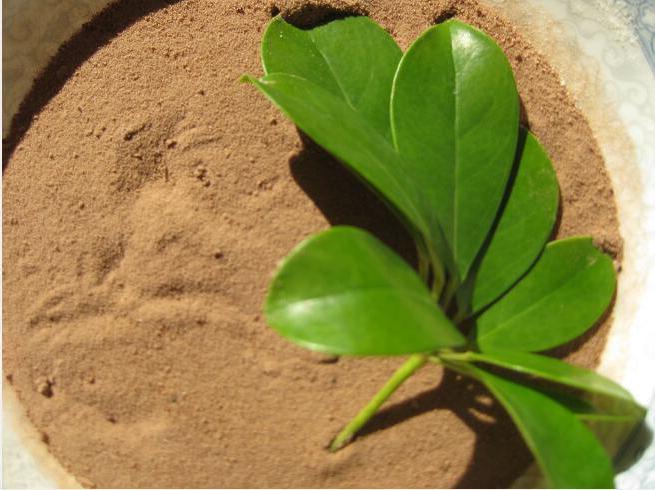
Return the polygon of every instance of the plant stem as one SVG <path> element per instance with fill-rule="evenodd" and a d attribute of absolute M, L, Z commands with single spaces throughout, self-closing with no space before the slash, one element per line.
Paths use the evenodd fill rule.
<path fill-rule="evenodd" d="M 428 281 L 430 269 L 430 261 L 426 251 L 423 246 L 422 246 L 417 243 L 416 245 L 418 261 L 418 269 L 419 275 L 423 281 L 427 283 Z"/>
<path fill-rule="evenodd" d="M 428 360 L 433 363 L 450 369 L 463 375 L 479 379 L 471 369 L 467 362 L 473 360 L 470 356 L 471 352 L 464 352 L 460 353 L 452 352 L 446 352 L 445 351 L 437 355 L 428 356 Z"/>
<path fill-rule="evenodd" d="M 469 315 L 468 315 L 467 311 L 462 309 L 461 311 L 459 308 L 453 317 L 452 320 L 456 325 L 459 325 L 463 320 L 467 319 Z"/>
<path fill-rule="evenodd" d="M 445 283 L 445 272 L 444 267 L 440 259 L 432 249 L 429 249 L 428 252 L 433 274 L 432 290 L 432 294 L 435 300 L 438 300 Z"/>
<path fill-rule="evenodd" d="M 369 420 L 377 411 L 384 402 L 395 392 L 397 388 L 427 362 L 427 356 L 420 354 L 415 354 L 410 357 L 392 376 L 387 382 L 355 417 L 332 441 L 329 448 L 330 452 L 335 452 L 349 443 L 355 435 Z"/>
<path fill-rule="evenodd" d="M 450 280 L 445 286 L 440 302 L 443 309 L 447 311 L 454 296 L 457 289 L 458 285 L 454 280 Z"/>
<path fill-rule="evenodd" d="M 446 351 L 442 351 L 439 355 L 439 359 L 444 361 L 467 362 L 476 361 L 475 353 L 470 351 L 460 352 Z"/>

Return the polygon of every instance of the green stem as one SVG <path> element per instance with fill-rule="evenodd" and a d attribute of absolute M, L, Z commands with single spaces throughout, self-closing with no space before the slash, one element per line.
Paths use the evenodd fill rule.
<path fill-rule="evenodd" d="M 473 352 L 464 352 L 460 353 L 454 352 L 448 352 L 444 351 L 436 355 L 431 356 L 427 359 L 432 363 L 443 366 L 461 374 L 467 376 L 480 380 L 473 369 L 468 363 L 475 358 L 470 356 Z"/>
<path fill-rule="evenodd" d="M 424 282 L 428 282 L 430 267 L 430 261 L 425 248 L 417 243 L 416 246 L 418 261 L 418 269 L 419 275 Z"/>
<path fill-rule="evenodd" d="M 469 315 L 468 314 L 465 310 L 459 310 L 459 308 L 454 316 L 453 315 L 452 321 L 457 325 L 458 325 L 466 319 L 467 319 Z"/>
<path fill-rule="evenodd" d="M 427 356 L 420 354 L 415 354 L 410 357 L 392 376 L 387 382 L 355 417 L 333 440 L 329 448 L 330 452 L 335 452 L 349 443 L 355 435 L 370 419 L 378 410 L 385 401 L 395 392 L 397 388 L 427 362 Z"/>
<path fill-rule="evenodd" d="M 464 362 L 468 362 L 475 361 L 476 357 L 475 352 L 467 351 L 463 352 L 447 351 L 443 351 L 439 353 L 439 359 L 447 361 Z"/>
<path fill-rule="evenodd" d="M 432 295 L 435 301 L 439 299 L 445 283 L 445 272 L 444 267 L 442 263 L 434 251 L 431 249 L 427 252 L 429 252 L 429 259 L 432 266 L 433 276 L 432 291 Z"/>
<path fill-rule="evenodd" d="M 449 306 L 453 299 L 458 286 L 457 282 L 451 279 L 445 286 L 440 302 L 444 311 L 448 311 Z"/>

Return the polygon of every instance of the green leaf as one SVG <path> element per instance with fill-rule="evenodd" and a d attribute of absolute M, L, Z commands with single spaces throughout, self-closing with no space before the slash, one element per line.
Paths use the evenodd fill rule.
<path fill-rule="evenodd" d="M 612 463 L 600 443 L 589 429 L 564 406 L 537 390 L 490 373 L 470 365 L 468 373 L 482 381 L 505 408 L 518 428 L 550 485 L 556 488 L 614 488 Z"/>
<path fill-rule="evenodd" d="M 266 74 L 281 73 L 296 75 L 325 89 L 344 100 L 368 122 L 380 134 L 390 138 L 389 107 L 392 82 L 402 52 L 391 36 L 374 21 L 366 17 L 350 17 L 328 23 L 310 30 L 298 29 L 278 16 L 271 21 L 264 35 L 262 43 L 262 61 Z"/>
<path fill-rule="evenodd" d="M 451 354 L 457 358 L 471 362 L 480 362 L 493 365 L 520 373 L 538 377 L 550 381 L 585 391 L 619 399 L 634 404 L 636 403 L 630 393 L 618 384 L 611 380 L 592 371 L 572 365 L 554 358 L 525 352 L 513 351 L 492 350 L 483 352 L 468 352 L 461 354 Z M 444 357 L 448 360 L 449 354 L 445 353 Z"/>
<path fill-rule="evenodd" d="M 317 143 L 338 158 L 357 175 L 375 189 L 381 197 L 401 218 L 417 241 L 425 244 L 436 267 L 440 265 L 435 262 L 438 256 L 443 257 L 446 248 L 439 224 L 427 222 L 426 217 L 431 213 L 429 203 L 423 197 L 418 182 L 406 173 L 406 165 L 390 143 L 364 117 L 340 97 L 308 80 L 294 75 L 274 73 L 259 79 L 247 79 L 256 86 L 292 120 Z"/>
<path fill-rule="evenodd" d="M 440 223 L 453 256 L 456 280 L 464 280 L 495 219 L 514 160 L 518 136 L 519 99 L 511 67 L 501 48 L 489 37 L 477 29 L 456 20 L 451 20 L 425 31 L 412 45 L 402 58 L 394 82 L 391 105 L 392 132 L 397 149 L 410 166 L 410 173 L 422 186 Z"/>
<path fill-rule="evenodd" d="M 611 397 L 594 393 L 587 393 L 577 396 L 559 391 L 541 388 L 541 392 L 564 406 L 589 428 L 604 447 L 609 455 L 615 456 L 633 431 L 643 419 L 646 413 L 645 409 L 632 400 Z"/>
<path fill-rule="evenodd" d="M 518 284 L 477 318 L 475 330 L 475 342 L 481 351 L 500 350 L 541 351 L 560 345 L 577 337 L 594 324 L 610 304 L 615 288 L 616 281 L 612 260 L 593 246 L 591 238 L 575 237 L 549 243 L 534 266 Z"/>
<path fill-rule="evenodd" d="M 458 302 L 470 305 L 469 313 L 474 313 L 480 310 L 501 296 L 526 272 L 539 256 L 552 231 L 556 219 L 559 202 L 559 190 L 556 175 L 549 157 L 534 135 L 527 131 L 522 131 L 517 154 L 518 161 L 515 176 L 490 238 L 460 295 L 471 299 Z"/>
<path fill-rule="evenodd" d="M 637 403 L 628 391 L 613 381 L 592 371 L 570 365 L 557 359 L 529 353 L 510 351 L 493 351 L 482 353 L 474 352 L 445 354 L 446 359 L 452 358 L 471 362 L 481 362 L 540 378 L 581 391 L 578 395 L 543 388 L 539 390 L 565 407 L 589 427 L 610 454 L 615 454 L 635 427 L 645 416 L 646 410 Z"/>
<path fill-rule="evenodd" d="M 577 396 L 558 391 L 552 390 L 541 389 L 541 391 L 565 406 L 581 420 L 587 422 L 590 427 L 598 423 L 609 425 L 614 424 L 627 424 L 631 428 L 644 417 L 646 413 L 645 409 L 632 400 L 619 399 L 593 393 L 588 393 Z"/>
<path fill-rule="evenodd" d="M 643 420 L 647 411 L 635 403 L 630 403 L 620 399 L 603 397 L 596 395 L 587 400 L 593 409 L 588 411 L 580 411 L 575 414 L 579 419 L 583 420 L 605 447 L 609 454 L 616 456 L 631 435 Z"/>
<path fill-rule="evenodd" d="M 404 261 L 371 235 L 360 229 L 349 227 L 334 227 L 303 242 L 285 259 L 271 285 L 265 308 L 268 323 L 283 336 L 305 347 L 335 354 L 366 355 L 393 355 L 429 352 L 445 347 L 463 345 L 466 340 L 434 303 L 427 289 L 418 276 Z"/>

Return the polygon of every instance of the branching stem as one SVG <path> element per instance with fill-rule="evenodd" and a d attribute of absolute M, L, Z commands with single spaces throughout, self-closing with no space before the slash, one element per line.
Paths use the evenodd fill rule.
<path fill-rule="evenodd" d="M 355 435 L 370 419 L 378 410 L 381 406 L 396 390 L 405 381 L 426 363 L 428 359 L 427 356 L 420 354 L 415 354 L 408 359 L 391 377 L 387 382 L 355 417 L 333 440 L 329 448 L 330 452 L 335 452 L 349 443 Z"/>

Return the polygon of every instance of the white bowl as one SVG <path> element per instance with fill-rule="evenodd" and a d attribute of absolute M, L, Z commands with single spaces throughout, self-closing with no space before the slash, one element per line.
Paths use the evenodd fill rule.
<path fill-rule="evenodd" d="M 486 0 L 516 23 L 539 50 L 548 56 L 580 108 L 588 118 L 601 146 L 615 190 L 624 245 L 624 260 L 614 312 L 614 323 L 598 370 L 626 386 L 641 403 L 651 407 L 647 420 L 652 432 L 655 425 L 655 336 L 651 331 L 655 317 L 655 4 L 649 0 Z M 61 44 L 111 0 L 4 0 L 3 12 L 3 133 L 35 76 Z M 13 393 L 8 388 L 3 390 L 3 482 L 5 488 L 44 488 L 73 487 L 77 484 L 50 455 L 24 417 Z M 638 441 L 628 450 L 637 455 L 638 462 L 618 477 L 617 482 L 620 488 L 655 488 L 655 447 L 641 448 Z"/>

